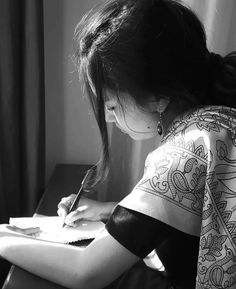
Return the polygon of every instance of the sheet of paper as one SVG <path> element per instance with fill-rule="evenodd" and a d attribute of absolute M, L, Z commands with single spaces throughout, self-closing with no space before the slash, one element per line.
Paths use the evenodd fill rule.
<path fill-rule="evenodd" d="M 76 227 L 64 226 L 66 227 L 62 228 L 62 219 L 57 216 L 53 216 L 35 215 L 32 217 L 10 218 L 9 224 L 16 227 L 23 229 L 33 227 L 39 227 L 40 229 L 38 233 L 34 234 L 35 238 L 44 240 L 62 243 L 69 243 L 87 239 L 92 239 L 96 237 L 105 227 L 104 223 L 100 222 L 88 221 L 79 221 Z"/>

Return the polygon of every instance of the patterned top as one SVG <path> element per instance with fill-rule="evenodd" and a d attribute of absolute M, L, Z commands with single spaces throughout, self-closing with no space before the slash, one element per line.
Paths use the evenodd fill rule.
<path fill-rule="evenodd" d="M 200 242 L 197 268 L 196 289 L 205 288 L 211 289 L 224 288 L 236 288 L 236 110 L 231 108 L 211 106 L 201 108 L 187 113 L 174 121 L 173 125 L 164 137 L 162 145 L 148 156 L 146 162 L 144 176 L 131 193 L 118 204 L 123 207 L 149 216 L 187 234 L 200 237 Z"/>

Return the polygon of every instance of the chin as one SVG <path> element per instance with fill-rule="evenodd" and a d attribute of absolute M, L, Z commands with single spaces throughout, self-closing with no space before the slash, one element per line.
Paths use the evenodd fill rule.
<path fill-rule="evenodd" d="M 139 133 L 141 134 L 129 134 L 129 135 L 132 139 L 136 141 L 140 141 L 150 139 L 155 137 L 158 135 L 155 133 L 145 134 Z"/>

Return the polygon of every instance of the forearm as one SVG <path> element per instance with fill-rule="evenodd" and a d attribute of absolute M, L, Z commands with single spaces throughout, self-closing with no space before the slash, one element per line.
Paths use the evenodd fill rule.
<path fill-rule="evenodd" d="M 105 222 L 109 219 L 114 209 L 117 204 L 116 202 L 108 202 L 104 203 L 104 208 L 101 212 L 101 220 Z"/>
<path fill-rule="evenodd" d="M 82 250 L 76 247 L 37 240 L 36 239 L 20 237 L 4 237 L 0 239 L 1 246 L 0 247 L 0 256 L 30 272 L 56 283 L 69 288 L 89 288 L 85 286 L 89 284 L 88 280 L 86 280 L 86 275 L 81 264 L 83 264 Z"/>

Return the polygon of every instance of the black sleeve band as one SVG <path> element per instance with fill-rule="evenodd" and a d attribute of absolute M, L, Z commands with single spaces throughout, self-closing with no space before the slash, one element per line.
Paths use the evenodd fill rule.
<path fill-rule="evenodd" d="M 106 228 L 111 235 L 121 244 L 138 257 L 143 258 L 147 256 L 155 248 L 169 276 L 178 283 L 185 284 L 193 284 L 189 287 L 188 285 L 186 288 L 194 288 L 195 280 L 197 272 L 197 266 L 199 242 L 199 237 L 189 235 L 174 228 L 158 220 L 143 214 L 123 207 L 118 205 L 115 209 L 112 215 L 106 225 Z"/>
<path fill-rule="evenodd" d="M 153 218 L 135 211 L 122 207 L 118 205 L 115 209 L 111 217 L 107 223 L 106 228 L 111 235 L 120 243 L 129 250 L 137 256 L 143 258 L 149 254 L 152 250 L 160 245 L 164 240 L 168 239 L 172 235 L 173 237 L 173 231 L 177 231 L 177 230 Z"/>

